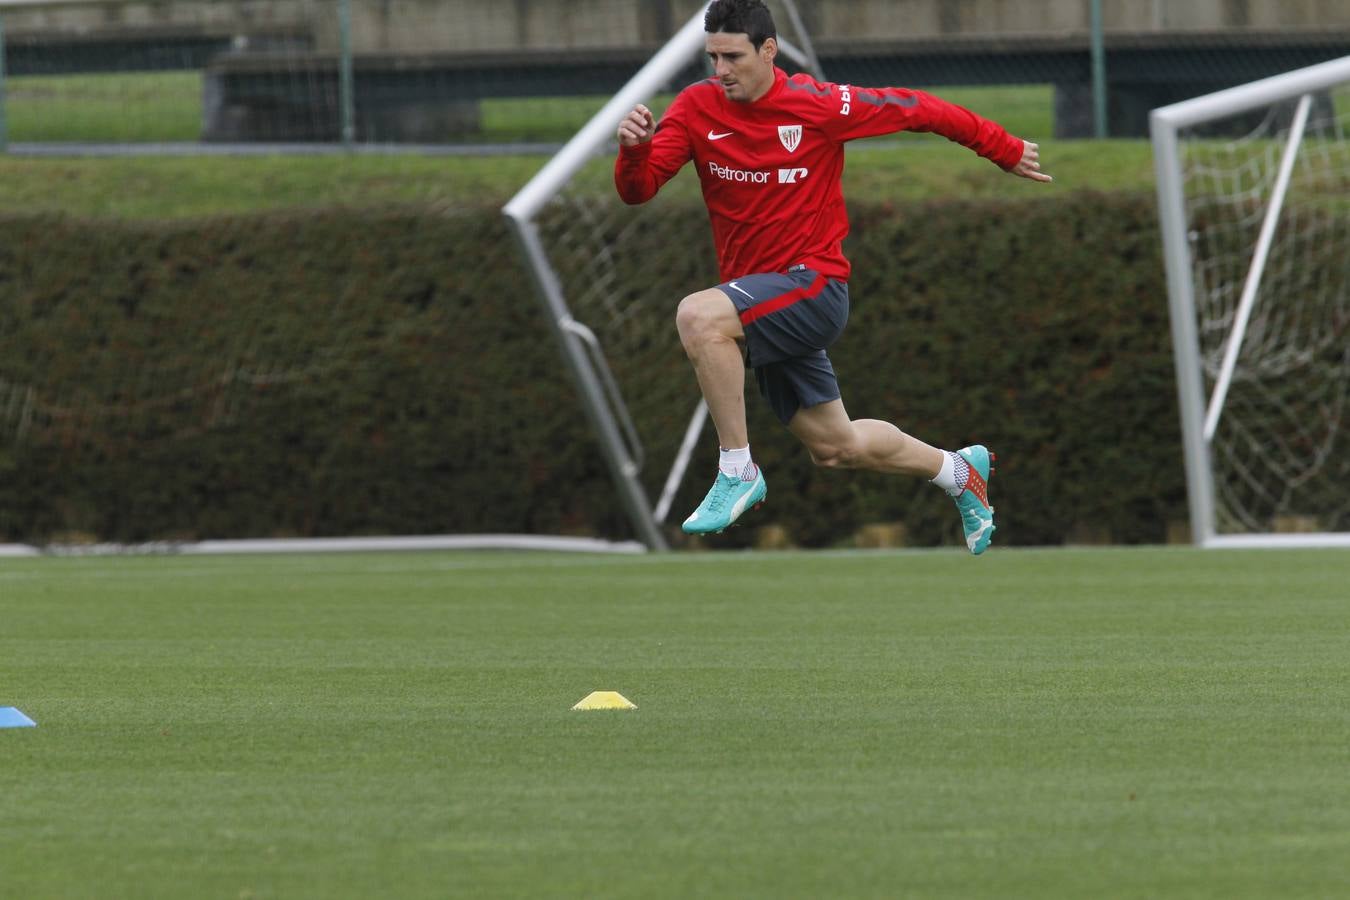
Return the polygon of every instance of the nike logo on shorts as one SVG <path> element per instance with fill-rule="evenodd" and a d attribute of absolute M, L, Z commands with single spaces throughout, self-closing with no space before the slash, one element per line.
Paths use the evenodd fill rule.
<path fill-rule="evenodd" d="M 733 289 L 741 293 L 752 300 L 756 299 L 752 295 L 740 287 L 735 281 L 728 283 L 728 287 Z"/>

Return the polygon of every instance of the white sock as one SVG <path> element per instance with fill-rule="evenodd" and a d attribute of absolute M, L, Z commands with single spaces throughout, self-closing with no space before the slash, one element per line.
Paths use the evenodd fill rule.
<path fill-rule="evenodd" d="M 753 479 L 756 471 L 751 458 L 749 445 L 739 449 L 728 449 L 722 448 L 720 452 L 719 468 L 722 473 L 732 477 L 737 477 L 748 481 Z"/>
<path fill-rule="evenodd" d="M 957 454 L 950 451 L 943 451 L 944 457 L 940 471 L 931 481 L 953 497 L 959 496 L 964 490 L 969 478 L 969 464 Z"/>

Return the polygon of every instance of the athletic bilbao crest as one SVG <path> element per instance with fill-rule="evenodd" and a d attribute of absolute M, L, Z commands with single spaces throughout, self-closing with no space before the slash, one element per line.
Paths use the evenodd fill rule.
<path fill-rule="evenodd" d="M 790 152 L 794 152 L 797 147 L 800 143 L 802 134 L 802 127 L 799 123 L 798 125 L 782 125 L 778 126 L 778 132 L 782 145 Z"/>

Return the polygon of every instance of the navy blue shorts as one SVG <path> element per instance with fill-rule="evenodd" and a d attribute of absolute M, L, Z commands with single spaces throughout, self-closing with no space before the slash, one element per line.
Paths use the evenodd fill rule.
<path fill-rule="evenodd" d="M 748 275 L 717 286 L 730 298 L 737 309 L 746 338 L 747 365 L 755 371 L 761 393 L 784 425 L 801 409 L 838 399 L 842 396 L 826 349 L 841 335 L 847 320 L 849 308 L 847 283 L 828 279 L 811 269 L 796 266 L 786 273 L 767 273 Z"/>

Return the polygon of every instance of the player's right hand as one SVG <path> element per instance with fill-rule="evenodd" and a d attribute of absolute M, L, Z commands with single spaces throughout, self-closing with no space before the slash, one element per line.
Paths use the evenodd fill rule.
<path fill-rule="evenodd" d="M 622 146 L 631 147 L 650 141 L 656 130 L 656 125 L 653 115 L 646 106 L 639 104 L 621 121 L 618 127 L 617 134 L 619 142 Z"/>

